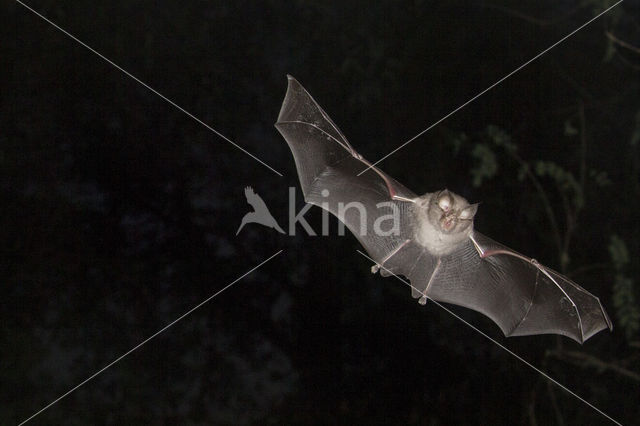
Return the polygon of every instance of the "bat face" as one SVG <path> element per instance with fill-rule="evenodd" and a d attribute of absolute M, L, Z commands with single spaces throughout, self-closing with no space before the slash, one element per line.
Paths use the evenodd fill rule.
<path fill-rule="evenodd" d="M 425 194 L 415 200 L 416 230 L 416 240 L 432 254 L 437 256 L 449 254 L 454 251 L 467 240 L 473 229 L 473 219 L 477 209 L 477 204 L 469 204 L 466 199 L 446 189 L 438 192 Z"/>
<path fill-rule="evenodd" d="M 427 215 L 431 223 L 441 232 L 445 234 L 456 234 L 461 233 L 472 226 L 474 216 L 477 210 L 477 204 L 471 205 L 462 197 L 446 189 L 432 195 L 427 206 L 428 211 Z"/>

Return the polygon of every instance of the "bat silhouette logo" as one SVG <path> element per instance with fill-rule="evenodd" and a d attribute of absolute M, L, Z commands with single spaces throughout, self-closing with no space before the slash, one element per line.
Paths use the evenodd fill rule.
<path fill-rule="evenodd" d="M 253 207 L 254 211 L 245 214 L 236 233 L 236 236 L 247 223 L 257 223 L 274 229 L 281 233 L 285 233 L 278 224 L 274 217 L 271 214 L 265 203 L 259 195 L 255 193 L 252 187 L 248 186 L 244 190 L 247 201 L 247 203 Z"/>

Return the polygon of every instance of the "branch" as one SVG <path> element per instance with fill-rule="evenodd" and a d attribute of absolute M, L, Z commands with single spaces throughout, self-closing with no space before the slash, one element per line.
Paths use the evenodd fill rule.
<path fill-rule="evenodd" d="M 574 279 L 574 277 L 578 276 L 585 273 L 600 269 L 605 270 L 611 270 L 613 265 L 609 262 L 607 263 L 601 262 L 603 263 L 596 263 L 583 266 L 577 268 L 565 274 L 567 277 Z"/>
<path fill-rule="evenodd" d="M 553 231 L 554 239 L 560 256 L 562 256 L 563 248 L 560 231 L 550 202 L 541 184 L 534 174 L 532 173 L 528 164 L 515 152 L 507 150 L 508 154 L 525 169 L 525 173 L 532 183 L 542 200 L 543 205 Z"/>
<path fill-rule="evenodd" d="M 550 381 L 547 381 L 547 385 L 548 391 L 552 405 L 556 418 L 556 423 L 560 426 L 564 426 L 564 419 L 556 398 L 555 392 L 555 388 Z"/>
<path fill-rule="evenodd" d="M 579 108 L 580 130 L 580 170 L 579 174 L 581 195 L 583 199 L 583 204 L 586 204 L 586 183 L 587 163 L 586 156 L 587 158 L 586 127 L 586 123 L 584 102 L 580 100 Z"/>
<path fill-rule="evenodd" d="M 530 426 L 538 426 L 537 420 L 535 412 L 535 407 L 536 397 L 535 386 L 533 390 L 532 390 L 530 398 L 529 397 L 528 412 L 529 422 Z"/>
<path fill-rule="evenodd" d="M 613 42 L 618 45 L 626 48 L 638 54 L 640 54 L 640 47 L 635 46 L 625 41 L 621 40 L 615 36 L 609 31 L 605 31 L 605 35 Z"/>
<path fill-rule="evenodd" d="M 603 361 L 596 357 L 585 353 L 573 351 L 549 351 L 548 355 L 557 359 L 567 361 L 582 367 L 593 367 L 600 371 L 606 371 L 608 370 L 616 373 L 633 381 L 640 382 L 640 374 L 615 364 Z"/>
<path fill-rule="evenodd" d="M 560 255 L 560 264 L 561 266 L 560 271 L 562 274 L 566 274 L 566 270 L 568 266 L 569 257 L 568 252 L 572 235 L 574 228 L 574 214 L 569 202 L 563 191 L 559 189 L 565 214 L 565 230 L 564 234 L 562 238 L 562 247 Z"/>
<path fill-rule="evenodd" d="M 625 64 L 635 71 L 640 71 L 640 66 L 634 64 L 622 55 L 618 55 L 617 58 L 623 62 Z"/>
<path fill-rule="evenodd" d="M 562 273 L 566 273 L 569 258 L 568 256 L 570 244 L 575 230 L 577 226 L 577 218 L 579 212 L 586 203 L 586 184 L 587 164 L 586 155 L 587 149 L 586 122 L 583 102 L 580 101 L 578 110 L 580 122 L 580 146 L 579 155 L 580 157 L 578 189 L 580 193 L 576 195 L 581 198 L 582 206 L 578 203 L 574 203 L 573 208 L 565 196 L 562 190 L 560 191 L 562 196 L 566 217 L 566 229 L 564 234 L 562 251 L 560 260 Z"/>
<path fill-rule="evenodd" d="M 567 19 L 576 13 L 580 9 L 584 7 L 584 4 L 579 4 L 564 15 L 554 19 L 542 19 L 531 16 L 517 10 L 511 9 L 504 6 L 499 5 L 491 3 L 486 3 L 485 5 L 486 7 L 498 10 L 504 13 L 515 17 L 538 26 L 546 26 L 553 25 Z"/>

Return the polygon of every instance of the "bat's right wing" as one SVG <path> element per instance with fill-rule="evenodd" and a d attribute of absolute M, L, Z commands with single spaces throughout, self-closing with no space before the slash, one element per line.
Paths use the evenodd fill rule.
<path fill-rule="evenodd" d="M 423 247 L 413 241 L 409 242 L 383 265 L 387 272 L 406 276 L 411 281 L 413 297 L 418 298 L 424 303 L 426 298 L 462 306 L 480 312 L 493 320 L 507 337 L 542 334 L 561 334 L 581 343 L 603 329 L 612 328 L 612 324 L 598 298 L 588 292 L 566 277 L 542 265 L 538 262 L 496 242 L 474 230 L 470 238 L 452 253 L 438 258 L 429 255 Z"/>
<path fill-rule="evenodd" d="M 338 217 L 358 239 L 373 259 L 381 263 L 407 240 L 412 238 L 412 202 L 406 202 L 417 196 L 380 170 L 374 167 L 359 176 L 357 175 L 371 164 L 353 149 L 339 129 L 305 89 L 292 77 L 288 75 L 288 89 L 277 122 L 275 126 L 285 139 L 293 154 L 306 202 L 320 206 Z M 393 214 L 400 222 L 396 233 L 393 228 Z"/>

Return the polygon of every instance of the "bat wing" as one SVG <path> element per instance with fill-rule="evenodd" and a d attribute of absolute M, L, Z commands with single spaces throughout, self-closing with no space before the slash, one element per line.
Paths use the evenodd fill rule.
<path fill-rule="evenodd" d="M 434 300 L 462 306 L 478 311 L 493 320 L 507 337 L 540 334 L 560 334 L 582 343 L 596 333 L 606 328 L 612 329 L 612 324 L 598 298 L 594 296 L 564 276 L 542 265 L 535 260 L 522 255 L 474 231 L 468 241 L 450 254 L 437 259 L 427 254 L 421 246 L 413 242 L 406 245 L 383 266 L 393 273 L 405 275 L 412 282 L 412 295 L 417 298 L 425 296 Z"/>
<path fill-rule="evenodd" d="M 277 122 L 275 126 L 285 139 L 293 154 L 302 189 L 306 202 L 320 206 L 338 217 L 357 238 L 373 259 L 381 262 L 394 252 L 412 236 L 412 215 L 407 213 L 414 203 L 408 202 L 417 196 L 375 166 L 358 176 L 363 170 L 372 165 L 353 149 L 339 129 L 305 89 L 292 77 L 288 75 L 288 89 Z M 393 230 L 394 224 L 393 215 L 397 218 L 397 233 Z M 383 232 L 376 232 L 376 226 Z"/>

